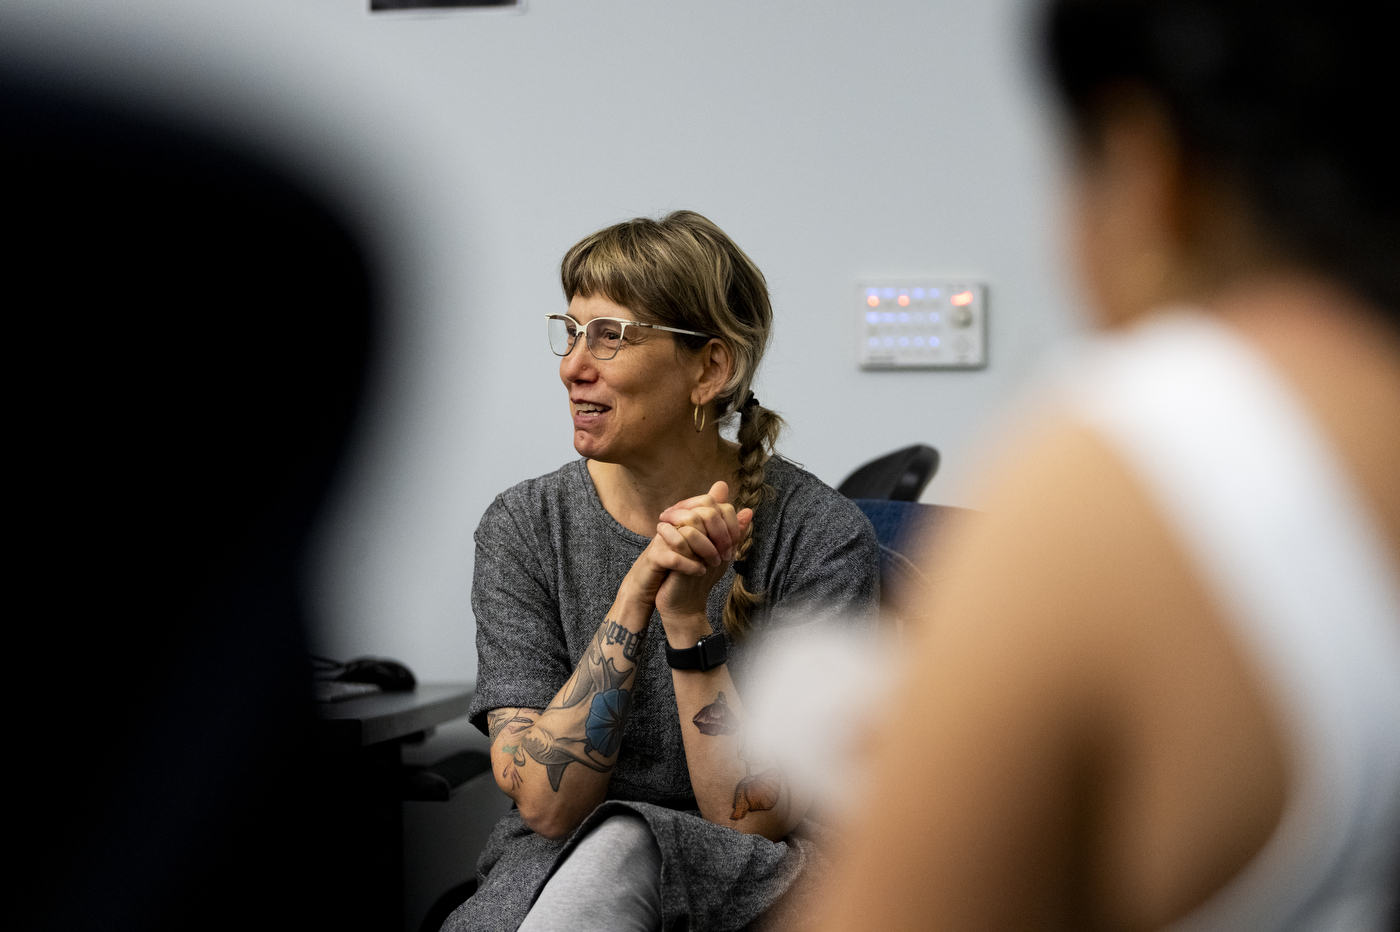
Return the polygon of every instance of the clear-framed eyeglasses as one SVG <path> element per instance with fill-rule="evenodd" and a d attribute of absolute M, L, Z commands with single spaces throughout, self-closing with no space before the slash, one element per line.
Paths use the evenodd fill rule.
<path fill-rule="evenodd" d="M 597 360 L 608 360 L 613 358 L 625 341 L 627 328 L 644 328 L 709 338 L 710 334 L 619 318 L 602 317 L 592 318 L 585 327 L 566 314 L 548 314 L 547 319 L 548 332 L 551 349 L 558 356 L 566 356 L 574 349 L 579 333 L 583 333 L 588 349 Z"/>

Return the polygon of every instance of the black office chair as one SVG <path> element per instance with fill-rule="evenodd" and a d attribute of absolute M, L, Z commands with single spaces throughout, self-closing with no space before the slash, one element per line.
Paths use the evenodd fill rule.
<path fill-rule="evenodd" d="M 924 444 L 915 444 L 883 456 L 860 467 L 845 479 L 837 490 L 850 499 L 870 499 L 912 502 L 917 500 L 938 469 L 940 458 L 937 449 Z"/>
<path fill-rule="evenodd" d="M 921 504 L 916 501 L 937 470 L 940 454 L 931 446 L 916 444 L 881 457 L 859 468 L 840 484 L 838 491 L 852 499 L 874 526 L 881 550 L 881 607 L 894 613 L 911 585 L 926 582 L 924 575 L 909 558 L 913 552 L 938 533 L 955 516 L 968 510 L 950 506 Z"/>

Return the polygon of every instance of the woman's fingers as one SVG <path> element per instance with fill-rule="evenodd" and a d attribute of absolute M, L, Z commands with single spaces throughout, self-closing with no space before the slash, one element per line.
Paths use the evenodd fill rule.
<path fill-rule="evenodd" d="M 727 502 L 728 484 L 720 480 L 714 484 L 708 494 L 687 499 L 670 507 L 659 516 L 661 523 L 678 528 L 691 528 L 706 536 L 719 561 L 731 561 L 748 533 L 752 523 L 753 511 L 749 507 L 738 511 Z M 700 545 L 695 551 L 695 555 L 707 561 L 711 560 L 709 548 Z"/>
<path fill-rule="evenodd" d="M 708 570 L 710 565 L 703 555 L 696 552 L 696 547 L 707 546 L 713 554 L 714 549 L 705 536 L 692 528 L 680 529 L 671 524 L 661 523 L 657 526 L 658 537 L 666 546 L 657 549 L 654 559 L 658 566 L 692 576 L 703 576 Z M 719 562 L 717 552 L 714 561 Z"/>
<path fill-rule="evenodd" d="M 731 505 L 724 504 L 716 507 L 700 506 L 688 509 L 674 507 L 661 515 L 663 521 L 679 528 L 690 527 L 705 535 L 713 545 L 721 560 L 730 560 L 740 540 L 740 528 L 736 513 Z"/>
<path fill-rule="evenodd" d="M 717 481 L 708 493 L 683 500 L 670 507 L 660 516 L 659 520 L 668 521 L 667 515 L 676 510 L 689 510 L 701 506 L 714 507 L 728 502 L 728 485 L 723 481 Z"/>
<path fill-rule="evenodd" d="M 677 526 L 673 525 L 685 540 L 694 556 L 703 560 L 711 566 L 717 566 L 724 561 L 720 544 L 711 537 L 703 525 L 698 528 L 688 524 Z"/>
<path fill-rule="evenodd" d="M 669 523 L 677 523 L 676 516 L 700 507 L 714 507 L 716 503 L 707 495 L 696 497 L 679 502 L 663 511 L 657 520 Z"/>

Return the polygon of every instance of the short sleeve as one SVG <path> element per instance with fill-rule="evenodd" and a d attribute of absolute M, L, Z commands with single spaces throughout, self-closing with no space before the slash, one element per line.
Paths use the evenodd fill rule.
<path fill-rule="evenodd" d="M 493 709 L 505 707 L 545 708 L 570 675 L 572 667 L 560 618 L 559 604 L 544 560 L 549 551 L 530 522 L 513 513 L 504 496 L 498 496 L 483 516 L 475 535 L 476 551 L 472 591 L 478 655 L 478 679 L 469 715 L 474 726 L 486 733 L 485 713 Z"/>
<path fill-rule="evenodd" d="M 828 618 L 837 617 L 852 627 L 873 627 L 878 621 L 880 586 L 880 547 L 872 525 L 854 504 L 834 493 L 812 495 L 809 500 L 794 508 L 791 517 L 797 518 L 787 539 L 785 571 L 780 600 L 774 605 L 771 622 L 775 626 L 783 626 L 818 615 Z"/>

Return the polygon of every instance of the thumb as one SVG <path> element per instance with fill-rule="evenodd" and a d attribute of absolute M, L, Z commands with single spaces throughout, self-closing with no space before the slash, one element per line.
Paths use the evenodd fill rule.
<path fill-rule="evenodd" d="M 713 484 L 709 492 L 710 496 L 714 499 L 717 504 L 724 504 L 728 502 L 728 486 L 725 481 L 721 480 Z"/>

